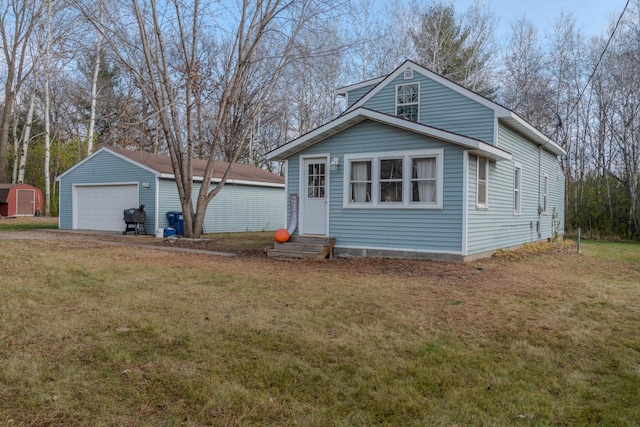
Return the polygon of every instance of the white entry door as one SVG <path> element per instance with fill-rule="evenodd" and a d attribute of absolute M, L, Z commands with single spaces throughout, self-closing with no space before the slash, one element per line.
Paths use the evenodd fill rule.
<path fill-rule="evenodd" d="M 302 233 L 306 234 L 327 235 L 327 158 L 314 158 L 304 159 L 303 170 L 303 185 L 301 209 L 302 209 Z"/>

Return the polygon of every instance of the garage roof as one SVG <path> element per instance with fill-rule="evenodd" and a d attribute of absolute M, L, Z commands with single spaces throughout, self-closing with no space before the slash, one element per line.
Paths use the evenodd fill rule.
<path fill-rule="evenodd" d="M 113 147 L 103 147 L 82 162 L 67 171 L 62 175 L 58 179 L 72 170 L 80 164 L 102 151 L 107 151 L 127 160 L 135 163 L 154 172 L 161 177 L 166 178 L 175 178 L 171 163 L 170 157 L 166 155 L 161 155 L 145 152 L 127 150 Z M 284 185 L 284 177 L 272 173 L 252 165 L 240 164 L 236 163 L 233 166 L 228 178 L 228 183 L 254 183 L 277 184 Z M 201 179 L 208 161 L 195 159 L 192 161 L 194 179 Z M 227 162 L 215 162 L 214 166 L 213 179 L 217 180 L 221 179 L 228 166 Z"/>

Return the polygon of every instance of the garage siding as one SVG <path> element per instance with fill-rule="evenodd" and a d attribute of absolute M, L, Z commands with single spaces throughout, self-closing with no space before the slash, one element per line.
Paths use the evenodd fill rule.
<path fill-rule="evenodd" d="M 263 186 L 243 185 L 227 183 L 211 202 L 208 207 L 205 219 L 204 233 L 223 232 L 237 232 L 275 230 L 281 227 L 284 221 L 284 188 Z M 159 179 L 159 227 L 163 228 L 168 226 L 165 212 L 174 211 L 182 211 L 175 182 L 169 179 Z M 200 187 L 200 183 L 194 183 L 192 194 L 192 200 L 196 201 Z"/>
<path fill-rule="evenodd" d="M 111 153 L 105 151 L 97 153 L 92 157 L 81 163 L 64 175 L 60 181 L 59 225 L 60 229 L 72 229 L 74 224 L 73 185 L 87 185 L 129 183 L 138 183 L 138 204 L 145 204 L 145 210 L 147 214 L 145 226 L 149 234 L 153 232 L 155 221 L 155 207 L 156 179 L 154 173 L 138 166 Z M 122 230 L 126 224 L 122 221 Z M 148 187 L 142 185 L 148 183 Z"/>

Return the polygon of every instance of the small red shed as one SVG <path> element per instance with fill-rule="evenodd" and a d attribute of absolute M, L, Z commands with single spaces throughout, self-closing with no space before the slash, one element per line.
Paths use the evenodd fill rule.
<path fill-rule="evenodd" d="M 15 216 L 33 216 L 42 212 L 43 198 L 42 193 L 40 189 L 26 184 L 4 184 L 0 183 L 0 216 L 14 217 Z"/>

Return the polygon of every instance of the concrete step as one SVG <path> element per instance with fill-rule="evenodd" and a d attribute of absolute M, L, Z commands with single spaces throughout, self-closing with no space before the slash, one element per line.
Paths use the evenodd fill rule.
<path fill-rule="evenodd" d="M 293 251 L 297 250 L 302 251 L 321 251 L 324 247 L 330 245 L 316 244 L 302 243 L 292 242 L 288 242 L 282 243 L 274 242 L 274 249 L 288 250 Z"/>
<path fill-rule="evenodd" d="M 296 250 L 292 251 L 284 249 L 268 249 L 268 256 L 278 258 L 295 258 L 318 259 L 322 259 L 326 258 L 326 254 L 315 251 L 304 251 Z"/>
<path fill-rule="evenodd" d="M 291 236 L 287 242 L 283 243 L 274 242 L 274 248 L 269 249 L 267 253 L 269 257 L 294 258 L 301 258 L 324 259 L 332 256 L 333 248 L 335 244 L 335 238 L 320 236 Z"/>
<path fill-rule="evenodd" d="M 292 235 L 286 243 L 296 243 L 313 244 L 317 244 L 327 246 L 332 246 L 335 242 L 335 238 L 328 237 L 324 236 L 312 236 L 304 235 L 306 236 Z"/>

